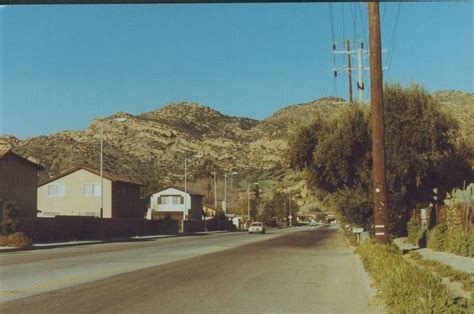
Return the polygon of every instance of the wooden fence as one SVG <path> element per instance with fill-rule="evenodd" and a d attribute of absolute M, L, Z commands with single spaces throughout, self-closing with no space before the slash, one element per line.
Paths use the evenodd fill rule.
<path fill-rule="evenodd" d="M 178 234 L 178 222 L 174 220 L 149 220 L 137 218 L 104 218 L 102 221 L 102 227 L 100 218 L 79 216 L 58 216 L 53 218 L 21 218 L 18 230 L 26 234 L 35 242 L 62 242 L 78 240 L 93 240 L 101 238 L 102 229 L 104 238 L 124 238 L 136 236 L 142 236 L 168 234 Z"/>

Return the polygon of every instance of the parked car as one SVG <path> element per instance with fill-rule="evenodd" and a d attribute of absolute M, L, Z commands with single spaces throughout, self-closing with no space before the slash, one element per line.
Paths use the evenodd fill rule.
<path fill-rule="evenodd" d="M 263 223 L 261 222 L 255 222 L 251 224 L 248 231 L 249 233 L 250 234 L 255 233 L 259 233 L 264 234 L 266 231 L 266 229 Z"/>

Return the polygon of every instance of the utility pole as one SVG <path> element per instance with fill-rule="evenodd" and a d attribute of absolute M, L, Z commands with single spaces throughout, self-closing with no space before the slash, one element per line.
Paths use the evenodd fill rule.
<path fill-rule="evenodd" d="M 352 75 L 352 71 L 357 71 L 358 73 L 357 87 L 358 93 L 358 101 L 363 104 L 363 93 L 365 89 L 363 72 L 371 69 L 369 66 L 364 66 L 364 58 L 369 57 L 370 50 L 364 48 L 364 42 L 361 40 L 356 40 L 352 41 L 354 45 L 358 45 L 360 47 L 356 50 L 350 50 L 350 40 L 346 40 L 342 42 L 333 42 L 333 54 L 343 54 L 347 55 L 347 67 L 341 69 L 348 71 L 349 85 L 349 103 L 353 102 Z M 357 54 L 357 67 L 352 67 L 351 57 L 355 56 Z M 344 43 L 346 49 L 340 50 L 336 50 L 338 44 L 342 44 L 340 43 Z M 335 77 L 337 77 L 338 68 L 333 68 Z M 388 51 L 385 48 L 380 51 L 383 53 Z M 387 67 L 382 67 L 383 70 L 387 69 Z"/>
<path fill-rule="evenodd" d="M 353 96 L 352 98 L 353 93 L 352 88 L 352 76 L 351 61 L 350 46 L 350 42 L 348 39 L 346 42 L 347 55 L 348 69 L 348 75 L 349 93 L 349 103 L 352 103 L 353 101 Z"/>
<path fill-rule="evenodd" d="M 224 183 L 224 214 L 227 214 L 227 174 L 224 174 L 224 180 L 225 178 Z"/>
<path fill-rule="evenodd" d="M 214 188 L 214 200 L 215 210 L 217 210 L 217 192 L 216 175 L 216 171 L 213 171 Z"/>
<path fill-rule="evenodd" d="M 358 94 L 358 99 L 359 103 L 363 103 L 363 93 L 364 89 L 363 74 L 363 62 L 362 58 L 363 42 L 361 42 L 361 46 L 359 47 L 357 51 L 358 53 L 358 80 L 357 84 Z"/>
<path fill-rule="evenodd" d="M 371 112 L 372 134 L 372 155 L 373 159 L 374 217 L 375 237 L 378 243 L 387 244 L 389 240 L 386 181 L 385 168 L 385 151 L 384 128 L 383 86 L 381 47 L 380 20 L 379 11 L 379 2 L 369 2 L 368 6 L 370 49 L 370 67 L 371 89 Z"/>

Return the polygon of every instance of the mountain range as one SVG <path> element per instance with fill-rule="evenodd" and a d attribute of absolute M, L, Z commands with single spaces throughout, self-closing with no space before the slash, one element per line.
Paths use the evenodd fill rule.
<path fill-rule="evenodd" d="M 257 120 L 249 118 L 228 116 L 208 107 L 189 102 L 169 103 L 158 109 L 137 115 L 119 112 L 103 119 L 93 119 L 87 128 L 77 131 L 67 131 L 20 140 L 11 135 L 0 135 L 0 144 L 12 146 L 16 152 L 35 158 L 46 168 L 40 175 L 40 182 L 79 165 L 86 165 L 98 169 L 100 157 L 100 126 L 104 125 L 104 168 L 110 171 L 119 173 L 147 185 L 148 192 L 169 184 L 182 182 L 184 174 L 184 156 L 191 157 L 197 153 L 202 154 L 202 158 L 188 160 L 189 180 L 197 179 L 204 169 L 217 171 L 222 179 L 222 174 L 237 171 L 236 184 L 245 190 L 246 182 L 262 182 L 263 187 L 283 189 L 289 187 L 297 193 L 296 197 L 303 207 L 307 202 L 309 194 L 301 175 L 286 168 L 284 155 L 288 140 L 298 127 L 310 123 L 316 113 L 329 114 L 343 107 L 345 103 L 341 98 L 327 97 L 306 103 L 291 105 L 276 112 L 264 120 Z M 445 110 L 450 111 L 460 124 L 461 135 L 473 148 L 474 94 L 457 91 L 439 91 L 432 95 L 439 100 Z M 117 122 L 115 118 L 126 118 L 125 122 Z"/>

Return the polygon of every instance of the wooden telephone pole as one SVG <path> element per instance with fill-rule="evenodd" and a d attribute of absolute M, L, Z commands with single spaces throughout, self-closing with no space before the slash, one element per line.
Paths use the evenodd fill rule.
<path fill-rule="evenodd" d="M 368 6 L 370 49 L 370 73 L 371 95 L 371 112 L 372 134 L 372 153 L 373 159 L 374 217 L 375 237 L 378 243 L 387 244 L 389 240 L 389 235 L 387 205 L 386 177 L 385 172 L 385 151 L 384 128 L 383 84 L 381 49 L 380 19 L 379 10 L 379 2 L 369 2 Z"/>
<path fill-rule="evenodd" d="M 348 75 L 349 93 L 349 103 L 353 103 L 353 99 L 352 82 L 352 71 L 351 64 L 350 45 L 350 41 L 348 40 L 346 41 L 347 55 L 348 71 Z"/>

